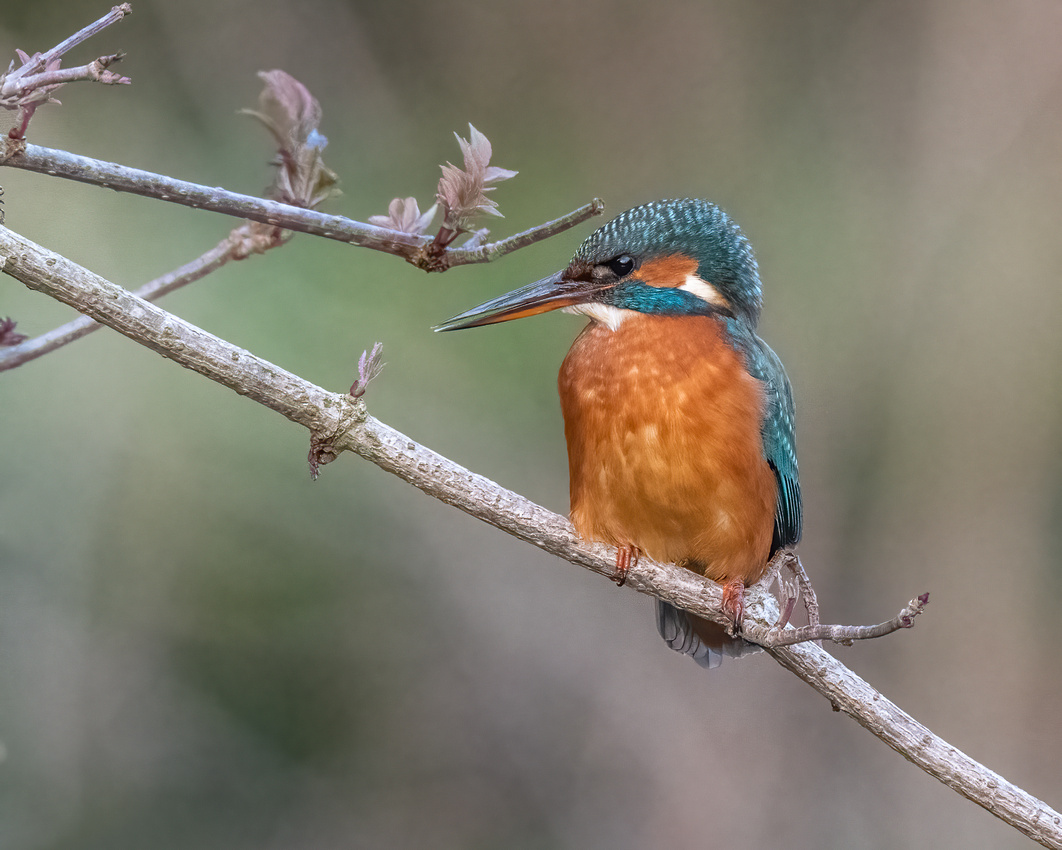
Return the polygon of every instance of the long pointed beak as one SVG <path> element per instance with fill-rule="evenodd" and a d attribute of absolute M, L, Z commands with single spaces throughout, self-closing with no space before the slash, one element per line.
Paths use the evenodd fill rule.
<path fill-rule="evenodd" d="M 554 310 L 588 301 L 597 292 L 603 288 L 600 282 L 588 280 L 567 278 L 567 268 L 551 276 L 479 305 L 436 326 L 434 331 L 447 331 L 474 327 L 507 321 Z"/>

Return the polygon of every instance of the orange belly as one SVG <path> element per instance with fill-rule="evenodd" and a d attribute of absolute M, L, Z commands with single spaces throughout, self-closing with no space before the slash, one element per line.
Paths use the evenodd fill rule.
<path fill-rule="evenodd" d="M 594 321 L 579 335 L 561 368 L 559 386 L 568 449 L 572 522 L 582 537 L 619 546 L 634 545 L 654 560 L 680 563 L 721 583 L 740 578 L 750 585 L 762 575 L 770 554 L 777 494 L 775 475 L 764 458 L 760 431 L 764 408 L 763 386 L 746 372 L 740 354 L 726 341 L 721 319 L 705 317 L 666 317 L 632 314 L 614 332 Z"/>

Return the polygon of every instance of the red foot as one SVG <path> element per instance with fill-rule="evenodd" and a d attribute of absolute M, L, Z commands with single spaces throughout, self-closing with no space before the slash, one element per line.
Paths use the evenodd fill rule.
<path fill-rule="evenodd" d="M 744 601 L 745 585 L 741 579 L 733 579 L 724 585 L 721 605 L 723 612 L 732 620 L 734 636 L 741 634 L 745 605 Z"/>
<path fill-rule="evenodd" d="M 615 573 L 611 578 L 618 586 L 622 587 L 625 583 L 631 568 L 636 566 L 641 553 L 637 547 L 631 544 L 626 545 L 617 549 Z"/>

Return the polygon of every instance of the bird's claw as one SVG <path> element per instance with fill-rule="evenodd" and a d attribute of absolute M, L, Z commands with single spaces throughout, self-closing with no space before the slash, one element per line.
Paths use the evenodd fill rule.
<path fill-rule="evenodd" d="M 631 544 L 619 548 L 616 555 L 615 572 L 611 577 L 618 587 L 622 587 L 625 583 L 632 567 L 636 566 L 641 553 L 637 547 Z"/>
<path fill-rule="evenodd" d="M 745 608 L 745 583 L 740 579 L 733 579 L 723 586 L 723 592 L 721 604 L 722 611 L 731 621 L 731 625 L 728 630 L 732 636 L 740 636 L 742 632 L 742 626 Z"/>

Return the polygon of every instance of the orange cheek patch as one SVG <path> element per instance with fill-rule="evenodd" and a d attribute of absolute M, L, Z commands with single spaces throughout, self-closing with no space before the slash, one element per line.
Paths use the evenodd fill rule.
<path fill-rule="evenodd" d="M 648 284 L 655 287 L 676 287 L 682 285 L 688 276 L 696 274 L 698 264 L 696 260 L 684 254 L 676 254 L 651 260 L 641 265 L 636 273 L 636 277 Z"/>

